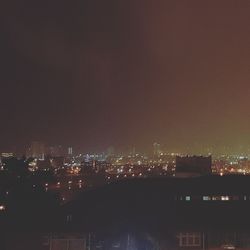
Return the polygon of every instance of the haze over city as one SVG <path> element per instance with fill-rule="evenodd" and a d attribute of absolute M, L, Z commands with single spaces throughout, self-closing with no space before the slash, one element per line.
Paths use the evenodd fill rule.
<path fill-rule="evenodd" d="M 250 44 L 249 19 L 250 1 L 189 1 L 161 0 L 154 2 L 147 0 L 142 3 L 135 1 L 70 1 L 61 0 L 36 2 L 29 0 L 21 1 L 13 0 L 4 2 L 1 8 L 2 21 L 1 58 L 2 70 L 0 80 L 4 87 L 0 100 L 1 121 L 0 126 L 1 139 L 0 144 L 1 151 L 24 151 L 31 141 L 38 140 L 50 144 L 70 145 L 82 151 L 102 151 L 112 145 L 118 150 L 122 151 L 135 146 L 141 151 L 150 151 L 154 142 L 158 142 L 171 150 L 198 152 L 211 147 L 214 151 L 247 152 L 250 147 L 249 82 L 249 51 Z"/>

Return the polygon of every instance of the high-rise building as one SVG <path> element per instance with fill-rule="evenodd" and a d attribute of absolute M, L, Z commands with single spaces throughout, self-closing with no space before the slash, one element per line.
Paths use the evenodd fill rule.
<path fill-rule="evenodd" d="M 159 156 L 161 152 L 160 144 L 156 142 L 153 144 L 153 152 L 154 156 Z"/>
<path fill-rule="evenodd" d="M 134 145 L 132 149 L 132 154 L 133 156 L 136 155 L 136 147 Z"/>
<path fill-rule="evenodd" d="M 44 160 L 45 158 L 46 151 L 44 143 L 37 141 L 33 141 L 31 144 L 31 146 L 28 151 L 27 154 L 28 157 L 31 157 L 39 159 Z"/>
<path fill-rule="evenodd" d="M 60 157 L 65 155 L 65 154 L 63 146 L 59 145 L 55 145 L 57 146 L 50 146 L 48 152 L 50 156 L 55 157 Z"/>
<path fill-rule="evenodd" d="M 68 147 L 68 155 L 72 156 L 73 154 L 73 148 L 72 147 Z"/>
<path fill-rule="evenodd" d="M 115 151 L 114 147 L 112 146 L 110 146 L 109 148 L 108 146 L 107 153 L 106 152 L 107 156 L 111 156 L 114 155 Z"/>

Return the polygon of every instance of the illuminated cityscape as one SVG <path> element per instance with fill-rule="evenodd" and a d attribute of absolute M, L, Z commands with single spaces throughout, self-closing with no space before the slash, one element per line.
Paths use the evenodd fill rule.
<path fill-rule="evenodd" d="M 250 175 L 250 160 L 248 156 L 238 155 L 223 155 L 214 157 L 211 155 L 187 155 L 183 153 L 165 152 L 160 149 L 160 144 L 156 143 L 153 144 L 151 154 L 143 154 L 135 152 L 135 150 L 128 154 L 116 154 L 107 149 L 107 153 L 101 153 L 73 154 L 73 147 L 65 148 L 61 146 L 50 146 L 46 147 L 44 143 L 38 142 L 32 142 L 27 151 L 27 155 L 17 156 L 12 152 L 5 152 L 1 153 L 1 174 L 7 176 L 12 179 L 19 178 L 25 178 L 32 189 L 41 188 L 45 191 L 50 191 L 61 196 L 62 204 L 75 198 L 78 193 L 84 190 L 88 190 L 112 183 L 131 179 L 164 178 L 185 178 L 215 175 L 213 176 L 236 175 Z M 9 183 L 1 183 L 1 190 L 7 194 L 12 188 Z M 2 203 L 2 209 L 8 206 L 4 203 Z"/>
<path fill-rule="evenodd" d="M 1 0 L 0 77 L 0 250 L 250 250 L 250 70 L 250 0 L 145 0 L 141 1 L 129 0 L 78 0 L 74 1 L 62 0 Z"/>
<path fill-rule="evenodd" d="M 34 241 L 25 233 L 20 234 L 29 246 L 34 243 L 40 249 L 59 250 L 70 249 L 74 250 L 95 249 L 130 249 L 133 245 L 134 249 L 154 248 L 155 244 L 160 245 L 163 249 L 167 246 L 175 249 L 190 247 L 201 249 L 235 249 L 237 246 L 248 247 L 250 234 L 246 231 L 231 228 L 231 222 L 227 231 L 223 229 L 229 218 L 234 225 L 238 228 L 244 220 L 248 221 L 245 216 L 250 206 L 250 194 L 249 190 L 250 176 L 250 162 L 247 156 L 218 156 L 213 159 L 212 155 L 189 155 L 178 153 L 159 151 L 161 145 L 157 144 L 157 152 L 154 142 L 151 154 L 139 154 L 134 150 L 128 154 L 115 154 L 114 150 L 104 153 L 74 154 L 72 147 L 65 149 L 61 146 L 45 147 L 44 144 L 30 143 L 34 146 L 33 154 L 28 157 L 19 157 L 10 152 L 1 154 L 0 188 L 1 192 L 0 217 L 5 224 L 6 230 L 18 221 L 17 231 L 22 223 L 26 223 L 25 229 L 40 227 L 44 228 L 42 234 L 39 230 L 35 235 Z M 122 219 L 121 215 L 126 217 L 132 227 L 136 225 L 137 230 L 120 227 Z M 211 213 L 211 209 L 216 211 L 211 222 L 210 216 L 204 218 L 202 213 Z M 135 204 L 132 214 L 126 208 L 126 202 Z M 108 218 L 103 218 L 98 208 L 100 205 Z M 41 221 L 33 211 L 42 211 Z M 99 229 L 93 232 L 90 228 L 93 223 Z M 239 212 L 243 213 L 232 219 L 231 215 Z M 116 226 L 108 224 L 111 217 Z M 167 242 L 163 232 L 167 232 L 169 238 Z M 189 225 L 187 229 L 182 228 L 183 223 Z M 148 231 L 144 231 L 150 224 L 152 228 Z M 152 239 L 144 234 L 152 233 Z M 15 247 L 10 242 L 7 247 Z M 105 225 L 106 234 L 101 228 Z M 129 196 L 123 201 L 124 194 Z M 161 208 L 152 204 L 160 204 Z M 103 203 L 103 197 L 108 200 Z M 145 222 L 140 222 L 140 216 Z M 9 235 L 4 238 L 9 241 Z M 169 221 L 166 225 L 163 220 Z M 113 230 L 119 230 L 114 234 Z"/>

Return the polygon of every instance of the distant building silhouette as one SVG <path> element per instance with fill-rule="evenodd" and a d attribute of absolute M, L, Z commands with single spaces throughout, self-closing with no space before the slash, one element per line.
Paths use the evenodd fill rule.
<path fill-rule="evenodd" d="M 73 148 L 72 147 L 68 147 L 68 155 L 71 156 L 73 155 Z"/>
<path fill-rule="evenodd" d="M 58 145 L 54 145 L 56 146 L 50 146 L 48 149 L 48 154 L 53 157 L 61 157 L 65 155 L 65 151 L 63 147 L 64 146 Z"/>
<path fill-rule="evenodd" d="M 155 142 L 153 145 L 153 155 L 155 156 L 159 156 L 161 152 L 161 148 L 159 143 Z"/>
<path fill-rule="evenodd" d="M 31 146 L 28 151 L 27 154 L 28 157 L 36 158 L 39 159 L 44 160 L 46 152 L 46 149 L 44 143 L 37 141 L 33 141 L 31 144 Z"/>

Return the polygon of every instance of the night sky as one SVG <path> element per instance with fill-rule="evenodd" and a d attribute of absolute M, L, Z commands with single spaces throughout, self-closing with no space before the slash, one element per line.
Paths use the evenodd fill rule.
<path fill-rule="evenodd" d="M 24 149 L 34 139 L 50 144 L 72 145 L 76 149 L 101 151 L 112 145 L 120 151 L 135 146 L 140 150 L 150 150 L 153 142 L 157 141 L 170 150 L 189 150 L 195 152 L 207 147 L 218 151 L 225 146 L 238 150 L 244 150 L 250 146 L 250 1 L 210 0 L 205 1 L 151 0 L 138 1 L 134 0 L 73 0 L 45 0 L 41 1 L 27 0 L 5 0 L 1 5 L 0 11 L 2 18 L 1 25 L 0 54 L 1 70 L 0 79 L 1 85 L 0 108 L 1 117 L 0 128 L 0 150 Z"/>

